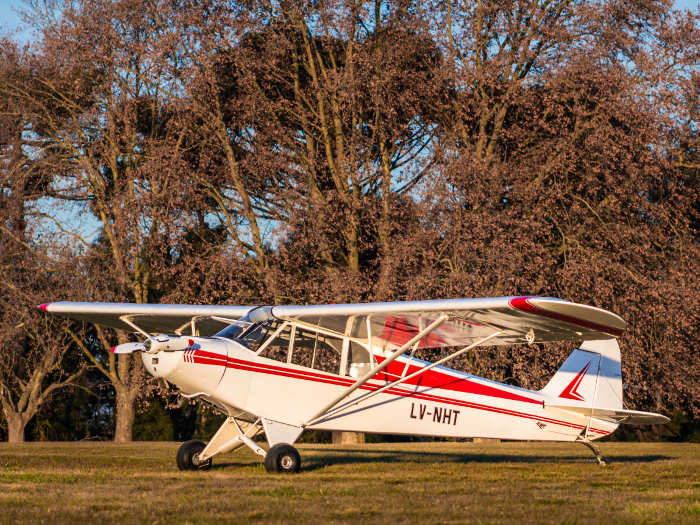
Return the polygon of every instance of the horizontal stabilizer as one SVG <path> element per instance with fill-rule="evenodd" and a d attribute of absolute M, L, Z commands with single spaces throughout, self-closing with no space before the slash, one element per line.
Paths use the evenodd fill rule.
<path fill-rule="evenodd" d="M 640 411 L 621 409 L 567 405 L 560 405 L 546 404 L 546 408 L 555 408 L 575 412 L 582 415 L 607 420 L 618 423 L 636 425 L 662 424 L 671 420 L 668 417 L 655 413 Z"/>

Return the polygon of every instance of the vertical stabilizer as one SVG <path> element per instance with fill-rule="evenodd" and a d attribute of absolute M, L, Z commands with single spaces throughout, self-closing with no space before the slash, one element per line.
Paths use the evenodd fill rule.
<path fill-rule="evenodd" d="M 541 392 L 555 400 L 568 404 L 580 403 L 584 406 L 612 408 L 622 408 L 622 390 L 620 352 L 616 338 L 604 340 L 585 341 L 579 349 L 573 351 L 564 363 Z"/>

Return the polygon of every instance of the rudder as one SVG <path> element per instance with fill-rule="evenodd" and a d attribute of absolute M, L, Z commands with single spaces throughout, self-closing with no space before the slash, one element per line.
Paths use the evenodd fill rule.
<path fill-rule="evenodd" d="M 622 408 L 622 388 L 620 350 L 616 339 L 607 339 L 603 340 L 584 341 L 580 348 L 573 351 L 564 363 L 541 392 L 546 395 L 556 399 L 564 400 L 568 403 L 580 403 L 584 406 L 604 407 L 613 409 Z"/>

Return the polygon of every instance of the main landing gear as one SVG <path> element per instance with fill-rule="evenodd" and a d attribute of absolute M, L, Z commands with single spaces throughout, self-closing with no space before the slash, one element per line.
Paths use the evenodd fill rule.
<path fill-rule="evenodd" d="M 260 419 L 252 423 L 238 420 L 230 416 L 224 422 L 217 432 L 207 444 L 197 440 L 188 441 L 182 444 L 177 453 L 177 465 L 180 470 L 204 470 L 210 468 L 212 463 L 212 457 L 218 454 L 228 452 L 242 445 L 247 446 L 257 454 L 263 457 L 266 470 L 271 473 L 295 473 L 299 471 L 301 463 L 299 452 L 290 443 L 294 443 L 303 430 L 302 428 L 264 419 Z M 252 439 L 264 431 L 271 448 L 267 452 Z"/>
<path fill-rule="evenodd" d="M 274 473 L 295 473 L 299 471 L 301 461 L 299 453 L 293 446 L 286 444 L 277 444 L 270 449 L 266 454 L 264 463 L 267 472 Z"/>
<path fill-rule="evenodd" d="M 210 468 L 212 464 L 211 458 L 201 461 L 199 459 L 200 453 L 205 449 L 206 445 L 202 442 L 198 440 L 191 440 L 185 442 L 179 447 L 176 458 L 178 468 L 181 470 L 205 470 Z"/>

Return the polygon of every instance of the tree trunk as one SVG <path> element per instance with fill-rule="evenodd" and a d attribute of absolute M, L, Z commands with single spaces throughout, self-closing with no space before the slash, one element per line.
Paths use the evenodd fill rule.
<path fill-rule="evenodd" d="M 358 234 L 357 224 L 359 223 L 355 212 L 353 212 L 350 223 L 350 232 L 345 236 L 348 240 L 348 267 L 355 272 L 359 272 L 359 257 Z M 332 431 L 332 442 L 339 445 L 354 444 L 361 444 L 365 442 L 364 433 L 350 432 Z"/>
<path fill-rule="evenodd" d="M 24 433 L 27 422 L 18 414 L 13 413 L 5 414 L 8 427 L 8 443 L 23 443 L 25 439 Z"/>
<path fill-rule="evenodd" d="M 361 444 L 365 443 L 365 437 L 363 433 L 358 432 L 354 432 L 332 431 L 332 444 L 342 445 Z"/>
<path fill-rule="evenodd" d="M 114 437 L 114 442 L 119 443 L 127 443 L 132 441 L 133 435 L 133 428 L 135 413 L 134 404 L 130 397 L 127 387 L 116 388 L 116 427 Z"/>

